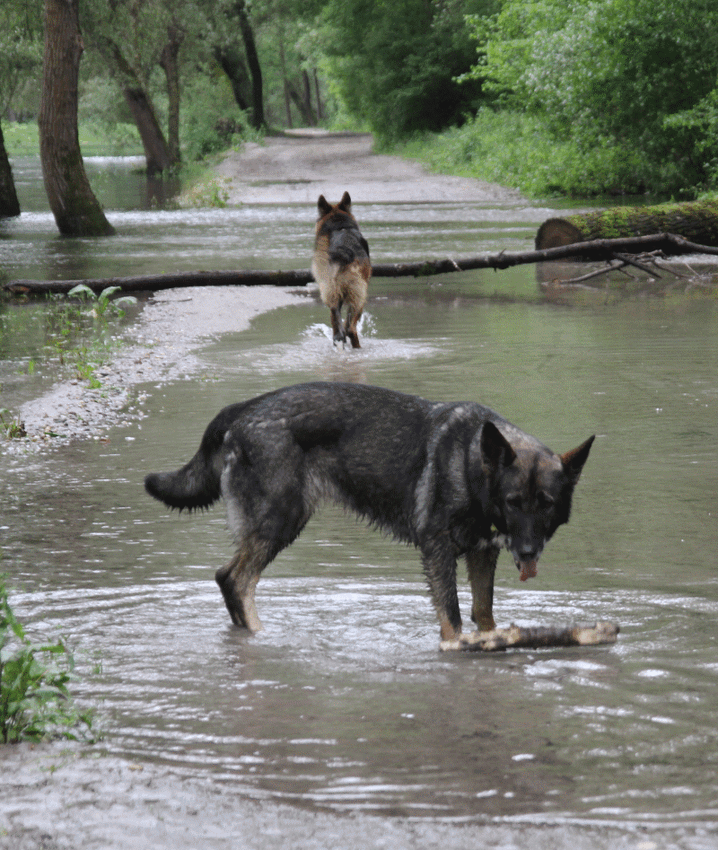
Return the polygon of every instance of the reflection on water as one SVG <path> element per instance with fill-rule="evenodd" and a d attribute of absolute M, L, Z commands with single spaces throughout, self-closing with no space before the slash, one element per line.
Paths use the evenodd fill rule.
<path fill-rule="evenodd" d="M 374 281 L 360 352 L 335 350 L 326 336 L 326 309 L 312 301 L 258 318 L 247 333 L 223 338 L 203 351 L 203 379 L 149 388 L 144 421 L 114 431 L 108 444 L 79 444 L 43 458 L 0 457 L 2 568 L 10 575 L 16 611 L 42 636 L 62 631 L 78 649 L 82 698 L 101 706 L 111 753 L 169 765 L 181 774 L 230 783 L 245 794 L 341 810 L 562 822 L 703 824 L 710 833 L 718 827 L 718 777 L 714 718 L 718 712 L 718 599 L 716 495 L 718 473 L 718 309 L 708 298 L 633 299 L 599 305 L 578 299 L 555 306 L 542 300 L 531 268 L 413 281 Z M 212 574 L 232 552 L 221 509 L 195 516 L 169 514 L 142 493 L 145 472 L 179 467 L 195 450 L 207 421 L 222 405 L 289 383 L 318 378 L 371 382 L 437 399 L 470 398 L 490 405 L 561 452 L 596 432 L 598 437 L 575 497 L 573 519 L 546 548 L 537 578 L 523 587 L 507 554 L 498 561 L 496 620 L 529 625 L 610 619 L 622 625 L 618 643 L 611 647 L 456 656 L 437 653 L 438 633 L 415 551 L 387 540 L 334 508 L 325 508 L 267 571 L 257 595 L 265 631 L 251 638 L 231 626 Z M 243 210 L 242 215 L 257 256 L 277 250 L 264 210 Z M 296 224 L 282 263 L 300 265 L 308 237 Z M 528 227 L 505 212 L 507 230 Z M 461 602 L 467 620 L 469 593 L 462 581 Z M 498 279 L 511 300 L 493 298 Z M 421 251 L 425 236 L 419 232 L 411 250 Z M 400 226 L 393 241 L 409 240 Z"/>

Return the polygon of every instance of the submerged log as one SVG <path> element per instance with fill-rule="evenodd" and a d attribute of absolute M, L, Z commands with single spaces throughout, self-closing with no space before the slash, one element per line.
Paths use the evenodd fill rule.
<path fill-rule="evenodd" d="M 455 640 L 441 642 L 440 647 L 441 651 L 497 651 L 509 648 L 532 648 L 578 646 L 609 644 L 616 642 L 619 629 L 618 625 L 603 621 L 590 626 L 540 627 L 520 627 L 513 624 L 507 628 L 497 628 L 493 630 L 463 634 Z"/>
<path fill-rule="evenodd" d="M 660 251 L 667 255 L 694 253 L 718 254 L 718 247 L 697 244 L 669 233 L 658 233 L 644 236 L 621 239 L 601 239 L 549 248 L 508 254 L 503 251 L 497 254 L 455 259 L 435 259 L 419 262 L 372 265 L 372 277 L 418 277 L 481 269 L 501 270 L 524 264 L 532 264 L 572 257 L 588 260 L 599 261 L 615 259 L 618 254 Z M 156 291 L 178 287 L 240 285 L 304 286 L 314 279 L 310 270 L 276 271 L 237 270 L 233 271 L 203 271 L 116 278 L 77 280 L 17 280 L 4 284 L 3 290 L 17 294 L 31 294 L 66 293 L 79 284 L 84 284 L 98 294 L 107 287 L 117 286 L 121 292 Z"/>
<path fill-rule="evenodd" d="M 633 237 L 659 233 L 670 233 L 679 235 L 690 241 L 713 247 L 718 246 L 718 200 L 678 204 L 668 204 L 640 207 L 617 207 L 559 218 L 548 219 L 540 227 L 535 238 L 535 246 L 537 250 L 602 239 L 613 239 Z"/>

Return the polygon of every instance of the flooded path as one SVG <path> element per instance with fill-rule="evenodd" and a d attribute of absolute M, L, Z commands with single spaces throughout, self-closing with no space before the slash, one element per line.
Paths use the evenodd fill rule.
<path fill-rule="evenodd" d="M 138 384 L 142 415 L 107 429 L 103 440 L 76 441 L 39 453 L 0 456 L 2 568 L 11 578 L 13 606 L 35 636 L 66 635 L 77 651 L 80 700 L 98 707 L 106 737 L 95 747 L 53 745 L 0 751 L 0 848 L 437 847 L 708 849 L 718 837 L 718 789 L 714 721 L 718 706 L 718 575 L 716 571 L 718 451 L 718 310 L 712 298 L 680 291 L 659 297 L 577 293 L 550 303 L 530 267 L 504 272 L 477 272 L 416 281 L 374 281 L 358 353 L 332 349 L 325 310 L 313 296 L 289 297 L 292 305 L 256 315 L 247 329 L 198 340 L 180 369 Z M 221 507 L 200 516 L 169 514 L 142 492 L 145 472 L 178 467 L 194 453 L 206 423 L 221 406 L 279 386 L 312 379 L 374 383 L 436 399 L 472 399 L 488 404 L 560 452 L 598 435 L 575 498 L 573 519 L 546 548 L 538 577 L 524 587 L 505 552 L 498 562 L 496 605 L 498 623 L 544 624 L 607 619 L 621 623 L 615 647 L 460 656 L 438 654 L 438 633 L 415 551 L 387 540 L 331 507 L 323 510 L 266 572 L 257 594 L 265 631 L 251 638 L 231 626 L 212 574 L 232 553 Z M 524 247 L 547 210 L 522 203 L 357 204 L 356 212 L 377 261 Z M 262 205 L 230 210 L 224 251 L 267 253 L 282 267 L 307 267 L 314 210 L 288 204 L 275 211 L 288 237 L 280 248 Z M 462 578 L 460 597 L 465 617 L 470 594 Z M 11 391 L 20 399 L 28 386 L 18 380 Z M 7 374 L 22 361 L 5 357 Z"/>

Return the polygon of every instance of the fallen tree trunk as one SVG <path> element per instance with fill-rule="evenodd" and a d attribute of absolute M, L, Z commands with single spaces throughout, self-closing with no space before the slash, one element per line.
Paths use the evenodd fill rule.
<path fill-rule="evenodd" d="M 618 254 L 660 251 L 666 254 L 705 253 L 718 255 L 718 247 L 697 244 L 669 233 L 660 233 L 645 236 L 622 239 L 602 239 L 544 249 L 509 254 L 503 253 L 460 259 L 429 260 L 420 262 L 373 265 L 372 277 L 417 277 L 480 269 L 500 270 L 523 264 L 532 264 L 572 257 L 597 261 L 614 259 Z M 117 278 L 60 281 L 18 280 L 4 284 L 5 291 L 20 294 L 68 293 L 77 284 L 84 284 L 98 294 L 108 286 L 117 286 L 123 292 L 154 291 L 188 286 L 259 285 L 286 286 L 301 286 L 313 281 L 310 270 L 278 271 L 204 271 Z"/>
<path fill-rule="evenodd" d="M 638 207 L 614 207 L 583 214 L 576 214 L 561 218 L 548 219 L 540 226 L 535 239 L 535 246 L 538 250 L 601 239 L 612 239 L 634 237 L 666 232 L 680 235 L 692 242 L 714 247 L 718 246 L 718 201 L 699 202 Z"/>
<path fill-rule="evenodd" d="M 578 646 L 609 644 L 616 642 L 619 629 L 618 625 L 607 622 L 597 622 L 593 626 L 537 627 L 520 627 L 513 624 L 507 628 L 498 628 L 490 631 L 476 632 L 461 635 L 458 639 L 450 641 L 442 641 L 439 648 L 443 651 L 498 651 L 510 648 L 532 648 Z"/>
<path fill-rule="evenodd" d="M 67 293 L 78 284 L 83 284 L 99 295 L 107 287 L 117 286 L 124 293 L 147 291 L 155 291 L 192 286 L 262 285 L 283 286 L 304 286 L 314 278 L 309 270 L 283 271 L 261 271 L 203 271 L 128 277 L 78 280 L 16 280 L 5 284 L 4 289 L 15 294 L 32 294 Z"/>

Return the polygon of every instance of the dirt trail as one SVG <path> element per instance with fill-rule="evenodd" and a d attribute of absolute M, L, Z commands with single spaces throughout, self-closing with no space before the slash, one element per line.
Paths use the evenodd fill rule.
<path fill-rule="evenodd" d="M 130 333 L 140 345 L 127 347 L 98 372 L 103 387 L 92 391 L 76 380 L 56 385 L 50 393 L 23 406 L 19 413 L 29 436 L 4 447 L 1 451 L 23 452 L 77 439 L 102 438 L 106 427 L 131 418 L 141 418 L 142 395 L 130 411 L 131 391 L 138 384 L 191 375 L 197 360 L 190 353 L 222 333 L 242 331 L 257 314 L 296 302 L 298 295 L 291 290 L 268 287 L 191 287 L 154 294 Z M 373 154 L 370 134 L 333 134 L 320 131 L 300 130 L 291 135 L 267 138 L 263 143 L 248 143 L 238 152 L 231 152 L 215 170 L 229 203 L 275 204 L 298 203 L 314 206 L 320 193 L 335 202 L 347 189 L 356 203 L 376 203 L 469 201 L 497 205 L 522 202 L 519 192 L 468 178 L 429 174 L 420 164 L 394 156 Z"/>
<path fill-rule="evenodd" d="M 322 192 L 331 201 L 337 201 L 347 189 L 356 203 L 412 203 L 454 201 L 477 202 L 497 205 L 520 202 L 522 196 L 513 190 L 474 179 L 432 174 L 417 163 L 400 157 L 372 153 L 373 140 L 370 134 L 333 134 L 320 131 L 298 130 L 290 135 L 267 138 L 263 144 L 247 143 L 240 152 L 230 154 L 216 169 L 223 191 L 227 191 L 228 204 L 251 203 L 267 204 L 288 203 L 314 204 Z"/>

